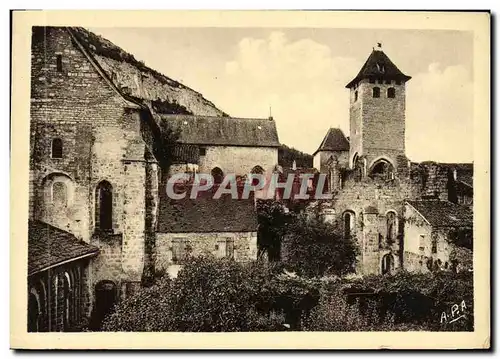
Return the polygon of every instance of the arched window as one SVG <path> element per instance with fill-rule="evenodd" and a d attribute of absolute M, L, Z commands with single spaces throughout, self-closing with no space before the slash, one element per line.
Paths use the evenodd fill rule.
<path fill-rule="evenodd" d="M 386 238 L 387 243 L 389 246 L 393 244 L 395 242 L 397 233 L 397 225 L 396 216 L 395 212 L 391 211 L 387 213 L 386 218 L 386 227 L 387 231 Z"/>
<path fill-rule="evenodd" d="M 387 89 L 387 97 L 390 98 L 395 98 L 395 89 L 391 87 Z"/>
<path fill-rule="evenodd" d="M 63 152 L 63 144 L 61 139 L 59 138 L 55 138 L 52 140 L 51 151 L 51 157 L 54 158 L 62 158 Z"/>
<path fill-rule="evenodd" d="M 344 237 L 346 238 L 350 238 L 354 235 L 355 215 L 352 211 L 345 211 L 343 215 L 343 219 Z"/>
<path fill-rule="evenodd" d="M 52 186 L 52 199 L 53 203 L 57 206 L 67 206 L 67 188 L 65 183 L 61 182 L 54 182 Z"/>
<path fill-rule="evenodd" d="M 214 180 L 215 185 L 216 184 L 218 184 L 222 183 L 224 176 L 224 174 L 221 168 L 217 167 L 216 167 L 211 170 L 211 174 Z"/>
<path fill-rule="evenodd" d="M 252 174 L 264 174 L 264 169 L 259 165 L 257 165 L 253 167 L 251 171 Z"/>
<path fill-rule="evenodd" d="M 374 87 L 373 90 L 373 98 L 379 98 L 380 96 L 380 88 L 378 87 Z"/>
<path fill-rule="evenodd" d="M 265 171 L 264 170 L 260 165 L 257 165 L 253 167 L 250 174 L 263 175 Z M 257 178 L 252 178 L 252 185 L 255 186 L 259 183 L 259 179 Z"/>
<path fill-rule="evenodd" d="M 382 274 L 389 274 L 393 272 L 394 268 L 394 259 L 392 255 L 390 254 L 386 254 L 382 259 L 382 266 L 381 270 Z"/>
<path fill-rule="evenodd" d="M 355 181 L 357 182 L 361 181 L 363 172 L 362 167 L 362 165 L 357 154 L 355 154 L 353 160 L 354 178 Z"/>
<path fill-rule="evenodd" d="M 112 222 L 113 200 L 113 194 L 112 187 L 110 183 L 106 181 L 101 181 L 98 185 L 96 189 L 96 196 L 95 201 L 96 207 L 95 216 L 96 228 L 103 230 L 112 230 Z"/>

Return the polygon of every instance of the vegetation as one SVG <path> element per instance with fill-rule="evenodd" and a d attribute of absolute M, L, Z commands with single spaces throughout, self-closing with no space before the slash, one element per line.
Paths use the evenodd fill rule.
<path fill-rule="evenodd" d="M 300 280 L 279 275 L 280 271 L 278 267 L 257 262 L 245 265 L 231 260 L 208 258 L 192 258 L 179 273 L 178 277 L 173 280 L 163 276 L 154 286 L 143 288 L 137 293 L 121 302 L 114 313 L 105 319 L 103 326 L 104 331 L 175 331 L 210 332 L 235 331 L 272 331 L 286 329 L 283 325 L 286 319 L 300 318 L 303 312 L 310 310 L 317 302 L 318 292 L 315 287 Z"/>
<path fill-rule="evenodd" d="M 344 280 L 323 290 L 318 306 L 314 309 L 309 321 L 307 330 L 378 331 L 400 331 L 415 330 L 438 331 L 472 331 L 474 322 L 473 309 L 473 282 L 472 273 L 466 272 L 461 273 L 445 272 L 418 274 L 401 271 L 392 276 L 375 275 L 348 281 Z M 452 308 L 455 304 L 459 310 L 452 316 Z M 459 318 L 463 313 L 464 317 L 454 322 L 452 318 Z"/>
<path fill-rule="evenodd" d="M 342 234 L 338 233 L 337 229 L 333 224 L 326 222 L 319 216 L 308 216 L 301 214 L 294 218 L 294 220 L 287 229 L 286 239 L 284 243 L 284 251 L 285 255 L 284 262 L 288 267 L 300 275 L 311 277 L 320 277 L 326 275 L 336 275 L 340 276 L 354 272 L 356 260 L 359 250 L 355 241 L 351 238 L 345 238 Z"/>
<path fill-rule="evenodd" d="M 205 332 L 302 330 L 311 331 L 469 331 L 473 330 L 473 298 L 472 273 L 466 272 L 459 273 L 445 272 L 422 274 L 413 274 L 402 271 L 392 275 L 374 275 L 362 278 L 333 277 L 307 278 L 287 274 L 282 265 L 257 262 L 242 264 L 231 260 L 210 258 L 192 258 L 173 280 L 165 276 L 158 279 L 154 286 L 143 288 L 117 305 L 116 311 L 105 319 L 102 329 L 108 331 L 174 331 Z M 451 312 L 455 304 L 459 309 L 453 316 Z M 453 322 L 451 318 L 460 318 Z"/>

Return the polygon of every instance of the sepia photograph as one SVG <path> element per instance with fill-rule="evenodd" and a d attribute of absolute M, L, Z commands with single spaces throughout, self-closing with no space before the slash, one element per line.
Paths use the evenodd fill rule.
<path fill-rule="evenodd" d="M 138 339 L 177 333 L 269 335 L 262 348 L 272 345 L 273 336 L 288 335 L 287 348 L 297 348 L 296 338 L 326 335 L 322 348 L 374 348 L 389 344 L 398 349 L 390 335 L 405 335 L 404 348 L 460 347 L 489 349 L 490 236 L 489 229 L 489 13 L 320 12 L 303 17 L 303 12 L 159 12 L 148 20 L 144 13 L 123 12 L 106 26 L 106 11 L 70 12 L 31 12 L 13 15 L 13 44 L 25 52 L 13 69 L 13 92 L 17 87 L 22 128 L 14 133 L 12 157 L 19 155 L 10 178 L 26 184 L 22 197 L 13 197 L 12 262 L 23 271 L 10 273 L 17 281 L 10 297 L 19 294 L 15 312 L 17 333 L 55 336 L 51 346 L 41 338 L 16 341 L 18 347 L 66 348 L 90 338 L 106 338 L 134 333 Z M 158 338 L 158 345 L 144 344 L 141 348 L 170 348 Z M 368 333 L 373 340 L 356 343 L 355 336 Z M 109 343 L 95 343 L 87 348 L 104 349 Z M 131 347 L 126 338 L 113 348 Z M 343 22 L 326 21 L 330 15 L 350 22 Z"/>

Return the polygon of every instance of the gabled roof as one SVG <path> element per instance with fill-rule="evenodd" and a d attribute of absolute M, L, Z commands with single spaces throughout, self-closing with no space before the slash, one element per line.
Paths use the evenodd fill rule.
<path fill-rule="evenodd" d="M 398 80 L 407 81 L 412 78 L 404 74 L 400 71 L 397 67 L 382 50 L 374 49 L 368 58 L 358 74 L 355 78 L 346 85 L 347 89 L 351 87 L 356 83 L 363 79 L 372 78 L 380 78 Z"/>
<path fill-rule="evenodd" d="M 266 147 L 276 147 L 280 146 L 275 121 L 271 119 L 238 118 L 226 117 L 199 116 L 187 115 L 166 115 L 162 114 L 160 117 L 162 122 L 167 123 L 167 126 L 172 130 L 179 133 L 178 142 L 183 144 L 237 146 Z"/>
<path fill-rule="evenodd" d="M 349 141 L 347 139 L 341 129 L 337 128 L 330 128 L 324 138 L 317 151 L 313 155 L 313 157 L 317 153 L 321 151 L 349 151 L 350 147 Z"/>
<path fill-rule="evenodd" d="M 219 232 L 256 232 L 258 227 L 257 216 L 253 198 L 245 199 L 232 199 L 230 195 L 223 195 L 218 199 L 213 199 L 214 190 L 207 192 L 195 199 L 189 199 L 190 190 L 187 190 L 186 198 L 178 200 L 172 199 L 165 196 L 160 200 L 160 206 L 158 222 L 158 232 L 165 233 L 196 233 Z"/>
<path fill-rule="evenodd" d="M 413 207 L 432 227 L 473 227 L 473 213 L 469 208 L 446 201 L 432 200 L 422 200 L 420 201 L 407 201 L 407 203 Z"/>
<path fill-rule="evenodd" d="M 75 236 L 70 233 L 41 221 L 35 221 L 29 220 L 28 245 L 28 276 L 36 273 L 67 262 L 83 258 L 97 255 L 100 250 L 96 247 L 79 240 Z"/>

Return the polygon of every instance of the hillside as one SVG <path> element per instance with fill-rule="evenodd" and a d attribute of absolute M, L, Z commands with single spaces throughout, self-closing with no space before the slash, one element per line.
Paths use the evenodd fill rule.
<path fill-rule="evenodd" d="M 128 95 L 150 101 L 155 101 L 159 110 L 163 109 L 167 113 L 180 113 L 211 116 L 228 116 L 211 102 L 203 97 L 203 95 L 147 66 L 143 62 L 138 60 L 131 54 L 106 39 L 80 27 L 71 27 L 71 31 L 78 40 L 93 56 L 109 77 L 120 90 Z"/>
<path fill-rule="evenodd" d="M 297 168 L 313 168 L 313 156 L 298 150 L 292 147 L 289 147 L 283 144 L 278 148 L 278 164 L 283 167 L 291 167 L 295 159 Z"/>

